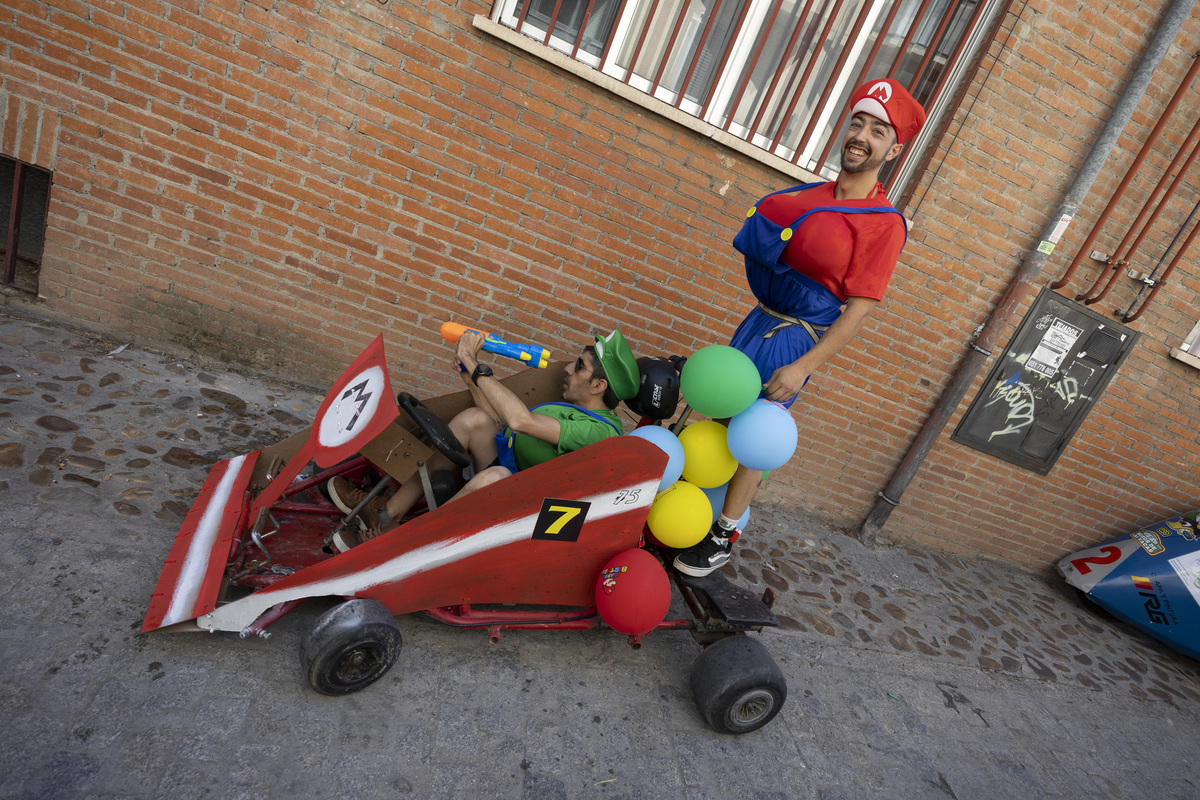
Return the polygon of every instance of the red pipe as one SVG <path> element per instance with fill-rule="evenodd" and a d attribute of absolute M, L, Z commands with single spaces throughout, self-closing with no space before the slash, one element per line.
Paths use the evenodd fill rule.
<path fill-rule="evenodd" d="M 1141 165 L 1149 155 L 1154 144 L 1190 86 L 1200 68 L 1200 59 L 1194 58 L 1192 65 L 1166 108 L 1115 192 L 1062 278 L 1049 285 L 1053 289 L 1059 289 L 1066 285 L 1071 279 L 1115 209 L 1117 203 L 1127 189 Z M 1089 291 L 1078 294 L 1075 299 L 1079 301 L 1096 288 L 1103 275 L 1103 271 Z"/>
<path fill-rule="evenodd" d="M 1166 176 L 1174 172 L 1185 152 L 1191 147 L 1193 150 L 1167 191 L 1155 207 L 1155 219 L 1160 215 L 1160 210 L 1175 193 L 1200 152 L 1193 144 L 1200 133 L 1200 117 L 1196 123 L 1166 171 Z M 1115 251 L 1120 259 L 1126 261 L 1130 260 L 1139 248 L 1153 224 L 1153 220 L 1142 228 L 1138 237 L 1125 255 L 1119 255 L 1133 232 L 1141 223 L 1149 208 L 1148 203 L 1142 210 L 1130 231 Z"/>
<path fill-rule="evenodd" d="M 1157 281 L 1141 307 L 1134 314 L 1123 317 L 1123 322 L 1128 323 L 1137 320 L 1148 307 L 1156 294 L 1165 283 L 1190 246 L 1200 230 L 1200 222 L 1194 227 L 1181 248 L 1163 274 Z"/>
<path fill-rule="evenodd" d="M 1098 295 L 1084 299 L 1084 304 L 1091 305 L 1104 299 L 1114 285 L 1122 267 L 1127 266 L 1160 215 L 1161 211 L 1169 201 L 1186 175 L 1200 151 L 1200 147 L 1193 147 L 1190 155 L 1164 195 L 1155 205 L 1151 218 L 1140 228 L 1140 232 L 1130 249 L 1124 255 L 1120 255 L 1132 234 L 1142 223 L 1152 204 L 1147 203 L 1142 209 L 1134 223 L 1116 250 L 1114 256 L 1108 263 L 1113 269 L 1103 289 Z M 1200 117 L 1165 173 L 1168 176 L 1175 168 L 1190 144 L 1200 131 Z M 1161 181 L 1151 195 L 1156 194 L 1161 185 Z"/>

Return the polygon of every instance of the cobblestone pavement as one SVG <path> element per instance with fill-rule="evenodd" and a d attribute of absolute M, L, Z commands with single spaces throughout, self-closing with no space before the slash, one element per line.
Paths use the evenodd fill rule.
<path fill-rule="evenodd" d="M 1055 577 L 1011 570 L 1000 564 L 888 547 L 864 548 L 857 540 L 781 510 L 758 509 L 728 571 L 739 583 L 776 590 L 782 627 L 760 635 L 788 679 L 790 695 L 780 715 L 763 730 L 739 738 L 715 734 L 704 725 L 691 700 L 686 677 L 699 648 L 685 632 L 657 632 L 637 651 L 608 629 L 574 633 L 517 631 L 490 645 L 482 632 L 453 630 L 416 615 L 399 619 L 406 642 L 396 669 L 368 690 L 338 700 L 315 694 L 300 673 L 297 651 L 302 633 L 325 606 L 313 601 L 274 626 L 270 640 L 239 640 L 235 635 L 138 634 L 146 605 L 179 524 L 214 460 L 280 440 L 310 423 L 321 395 L 145 351 L 14 315 L 0 314 L 0 504 L 9 527 L 0 557 L 0 667 L 0 798 L 402 797 L 423 798 L 1112 798 L 1200 796 L 1193 744 L 1200 733 L 1200 665 L 1120 624 L 1092 614 Z"/>

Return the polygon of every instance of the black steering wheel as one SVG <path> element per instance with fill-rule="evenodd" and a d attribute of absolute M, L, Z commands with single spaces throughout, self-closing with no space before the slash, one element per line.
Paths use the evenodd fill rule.
<path fill-rule="evenodd" d="M 397 395 L 397 403 L 413 420 L 432 446 L 448 458 L 452 463 L 461 468 L 465 468 L 472 462 L 469 454 L 451 430 L 447 424 L 425 406 L 414 396 L 406 392 L 402 392 Z"/>

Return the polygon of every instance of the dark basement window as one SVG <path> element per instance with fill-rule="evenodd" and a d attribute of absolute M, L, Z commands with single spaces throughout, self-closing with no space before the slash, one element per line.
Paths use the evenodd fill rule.
<path fill-rule="evenodd" d="M 4 286 L 35 294 L 38 292 L 38 280 L 42 259 L 51 177 L 50 171 L 4 156 L 0 156 L 0 224 L 5 224 L 4 235 L 0 242 L 0 258 L 2 265 L 2 282 Z"/>

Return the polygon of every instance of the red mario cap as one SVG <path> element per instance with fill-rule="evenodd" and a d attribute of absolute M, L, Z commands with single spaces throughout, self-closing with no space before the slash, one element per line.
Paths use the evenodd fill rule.
<path fill-rule="evenodd" d="M 850 98 L 851 116 L 863 112 L 889 123 L 896 130 L 898 143 L 905 143 L 918 133 L 925 121 L 926 115 L 924 109 L 900 83 L 891 79 L 878 79 L 864 84 Z"/>

